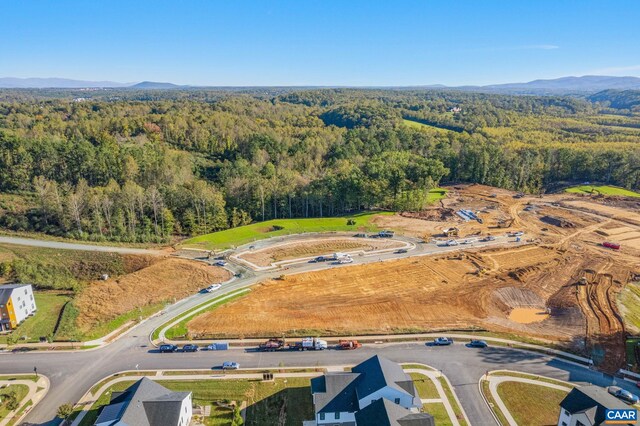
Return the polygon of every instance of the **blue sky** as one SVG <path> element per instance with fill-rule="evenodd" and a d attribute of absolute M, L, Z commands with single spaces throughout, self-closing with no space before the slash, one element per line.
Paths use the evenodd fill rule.
<path fill-rule="evenodd" d="M 163 0 L 93 1 L 36 0 L 24 1 L 0 0 L 0 77 L 50 77 L 127 82 L 147 80 L 199 85 L 363 85 L 486 84 L 590 74 L 640 76 L 640 1 L 490 0 L 428 1 L 304 1 L 167 1 Z"/>

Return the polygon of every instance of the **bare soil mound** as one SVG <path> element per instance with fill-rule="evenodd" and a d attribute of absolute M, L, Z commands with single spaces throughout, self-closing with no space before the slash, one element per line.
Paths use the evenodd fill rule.
<path fill-rule="evenodd" d="M 118 316 L 138 308 L 165 301 L 171 301 L 185 297 L 212 283 L 222 282 L 228 279 L 230 275 L 228 271 L 222 268 L 214 268 L 202 263 L 176 258 L 165 258 L 135 272 L 122 276 L 118 280 L 97 281 L 92 283 L 81 292 L 74 303 L 80 312 L 77 321 L 78 327 L 84 331 L 90 329 L 92 325 L 113 319 Z"/>

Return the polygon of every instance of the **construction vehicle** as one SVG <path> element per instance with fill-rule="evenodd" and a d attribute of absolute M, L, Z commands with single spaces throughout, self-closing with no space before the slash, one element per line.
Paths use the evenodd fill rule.
<path fill-rule="evenodd" d="M 361 347 L 363 345 L 356 340 L 340 340 L 339 343 L 338 348 L 342 350 L 350 350 L 357 349 Z"/>
<path fill-rule="evenodd" d="M 443 229 L 443 235 L 445 235 L 447 237 L 455 237 L 459 236 L 459 229 L 455 227 L 450 227 L 452 228 Z"/>
<path fill-rule="evenodd" d="M 270 352 L 282 350 L 286 348 L 284 338 L 280 339 L 281 338 L 272 338 L 259 345 L 259 350 L 261 351 Z"/>
<path fill-rule="evenodd" d="M 508 228 L 513 224 L 514 220 L 513 218 L 509 219 L 499 219 L 497 225 L 498 228 Z"/>
<path fill-rule="evenodd" d="M 323 350 L 328 348 L 328 345 L 326 341 L 318 338 L 307 337 L 298 342 L 292 343 L 294 344 L 289 345 L 289 349 L 302 351 L 307 350 Z"/>

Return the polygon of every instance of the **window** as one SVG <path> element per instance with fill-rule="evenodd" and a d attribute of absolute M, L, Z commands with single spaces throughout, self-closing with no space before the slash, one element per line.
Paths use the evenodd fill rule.
<path fill-rule="evenodd" d="M 576 421 L 576 426 L 585 426 L 582 422 L 578 421 Z"/>
<path fill-rule="evenodd" d="M 562 422 L 562 426 L 567 426 L 567 423 L 566 422 Z"/>
<path fill-rule="evenodd" d="M 340 412 L 336 412 L 335 415 L 335 419 L 337 419 L 335 420 L 340 419 Z"/>
<path fill-rule="evenodd" d="M 395 398 L 395 402 L 396 404 L 400 404 L 400 398 Z"/>
<path fill-rule="evenodd" d="M 564 410 L 564 414 L 567 416 L 571 416 L 571 414 L 566 410 Z"/>
<path fill-rule="evenodd" d="M 320 413 L 319 416 L 320 420 L 325 420 L 325 413 Z"/>

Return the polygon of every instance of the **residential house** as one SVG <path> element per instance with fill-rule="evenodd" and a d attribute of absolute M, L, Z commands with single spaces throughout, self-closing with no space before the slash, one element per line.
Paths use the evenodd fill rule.
<path fill-rule="evenodd" d="M 560 403 L 561 408 L 557 426 L 596 426 L 605 424 L 605 414 L 608 409 L 626 409 L 630 408 L 627 404 L 615 397 L 609 394 L 606 389 L 592 385 L 574 388 Z M 629 425 L 635 425 L 635 422 L 630 422 Z"/>
<path fill-rule="evenodd" d="M 109 406 L 104 406 L 93 426 L 187 426 L 191 423 L 192 411 L 192 392 L 173 392 L 147 378 L 142 378 L 122 392 L 113 392 Z"/>
<path fill-rule="evenodd" d="M 14 329 L 28 317 L 32 315 L 36 312 L 36 305 L 31 284 L 12 284 L 10 285 L 4 285 L 0 286 L 0 331 L 9 331 Z"/>
<path fill-rule="evenodd" d="M 357 412 L 355 416 L 356 424 L 360 426 L 372 425 L 379 426 L 435 426 L 435 420 L 429 413 L 416 413 L 392 402 L 384 398 L 381 398 L 373 402 L 363 409 Z"/>
<path fill-rule="evenodd" d="M 367 425 L 372 412 L 389 412 L 388 417 L 378 421 L 386 422 L 391 425 L 396 425 L 400 414 L 405 417 L 413 413 L 418 413 L 418 408 L 422 405 L 411 377 L 403 371 L 401 366 L 385 358 L 376 355 L 356 366 L 349 372 L 331 372 L 311 380 L 311 387 L 316 417 L 315 421 L 317 425 Z M 413 425 L 430 425 L 425 417 L 426 423 L 406 423 Z M 399 408 L 394 410 L 388 410 L 390 403 Z M 371 405 L 375 406 L 368 411 L 363 410 Z M 360 422 L 356 417 L 360 415 Z"/>

